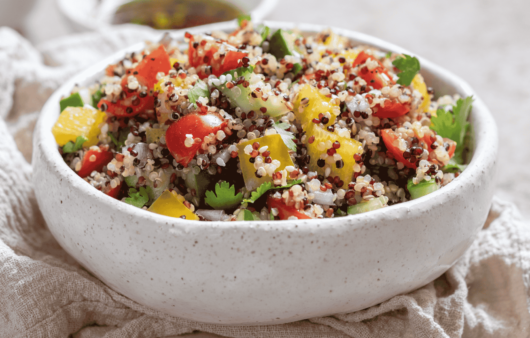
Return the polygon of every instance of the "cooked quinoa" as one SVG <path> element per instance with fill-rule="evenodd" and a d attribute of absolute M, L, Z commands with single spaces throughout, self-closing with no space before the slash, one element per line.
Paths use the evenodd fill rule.
<path fill-rule="evenodd" d="M 109 65 L 100 81 L 90 86 L 73 88 L 71 95 L 61 101 L 61 114 L 53 129 L 61 153 L 66 163 L 88 183 L 105 194 L 135 206 L 160 214 L 194 220 L 265 220 L 327 218 L 372 211 L 423 196 L 450 183 L 464 168 L 469 132 L 467 117 L 471 108 L 471 98 L 461 99 L 456 95 L 436 97 L 421 75 L 419 61 L 412 56 L 382 51 L 370 46 L 357 45 L 329 30 L 313 35 L 281 30 L 270 34 L 268 28 L 243 20 L 239 28 L 232 33 L 216 32 L 193 35 L 185 33 L 185 41 L 174 40 L 167 34 L 157 43 L 147 43 L 144 51 L 128 54 L 116 64 Z"/>

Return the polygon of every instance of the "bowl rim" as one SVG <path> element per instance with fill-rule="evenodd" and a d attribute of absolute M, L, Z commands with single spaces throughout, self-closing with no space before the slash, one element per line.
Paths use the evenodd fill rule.
<path fill-rule="evenodd" d="M 81 194 L 88 198 L 95 198 L 97 202 L 106 204 L 117 212 L 125 212 L 136 219 L 172 228 L 177 227 L 186 232 L 192 227 L 231 229 L 240 229 L 259 228 L 263 230 L 272 230 L 281 225 L 282 230 L 311 232 L 324 230 L 330 227 L 343 227 L 349 222 L 336 222 L 344 217 L 308 220 L 240 221 L 217 221 L 201 222 L 174 218 L 146 211 L 113 198 L 96 190 L 75 173 L 64 161 L 57 150 L 57 145 L 51 129 L 59 114 L 59 100 L 62 95 L 67 95 L 75 84 L 94 80 L 96 75 L 101 73 L 107 65 L 120 59 L 125 53 L 139 50 L 146 45 L 142 42 L 122 49 L 72 77 L 61 85 L 49 98 L 43 107 L 36 126 L 33 141 L 33 165 L 35 165 L 36 152 L 41 151 L 45 162 L 52 164 L 50 168 L 58 174 L 64 182 L 74 188 L 77 194 Z M 344 216 L 350 220 L 355 219 L 354 227 L 372 223 L 374 219 L 389 220 L 412 212 L 416 209 L 423 210 L 436 206 L 453 195 L 472 187 L 485 172 L 485 168 L 491 168 L 496 160 L 498 145 L 497 128 L 494 119 L 485 104 L 466 82 L 450 72 L 407 50 L 378 38 L 366 34 L 345 29 L 321 25 L 272 21 L 264 21 L 272 29 L 284 28 L 289 29 L 297 28 L 304 32 L 313 33 L 328 28 L 341 35 L 360 43 L 375 46 L 384 51 L 391 51 L 415 55 L 420 61 L 422 68 L 453 85 L 456 92 L 466 95 L 473 95 L 474 99 L 472 114 L 472 123 L 475 130 L 475 147 L 472 159 L 465 171 L 446 186 L 426 196 L 403 203 L 361 214 Z M 185 30 L 168 31 L 174 39 L 182 39 L 186 30 L 193 34 L 215 30 L 232 30 L 238 25 L 232 21 L 196 27 Z M 305 225 L 299 227 L 299 222 Z"/>
<path fill-rule="evenodd" d="M 69 20 L 89 31 L 94 31 L 99 30 L 103 27 L 113 26 L 113 23 L 108 22 L 108 18 L 111 14 L 110 12 L 104 15 L 104 20 L 95 21 L 86 15 L 77 13 L 77 12 L 71 10 L 71 0 L 56 0 L 57 6 L 60 12 Z M 262 21 L 266 16 L 270 14 L 277 5 L 279 0 L 260 0 L 257 6 L 249 12 L 254 21 Z M 231 22 L 231 21 L 218 22 L 220 23 Z M 122 1 L 116 1 L 117 4 Z"/>

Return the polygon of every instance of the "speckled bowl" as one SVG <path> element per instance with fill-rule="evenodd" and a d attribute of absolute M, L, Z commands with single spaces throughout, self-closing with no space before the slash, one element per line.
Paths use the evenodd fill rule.
<path fill-rule="evenodd" d="M 229 324 L 267 324 L 288 322 L 319 316 L 355 311 L 377 304 L 393 296 L 413 290 L 435 279 L 447 270 L 468 248 L 487 217 L 493 193 L 498 143 L 496 125 L 484 103 L 463 80 L 420 57 L 422 74 L 438 94 L 455 93 L 475 96 L 472 118 L 475 135 L 474 155 L 468 169 L 445 188 L 416 200 L 363 214 L 335 219 L 285 221 L 235 222 L 196 222 L 162 216 L 139 209 L 111 198 L 94 189 L 69 169 L 59 154 L 51 129 L 59 113 L 59 97 L 68 94 L 75 83 L 87 84 L 100 77 L 106 65 L 124 56 L 124 50 L 80 73 L 55 92 L 43 108 L 35 133 L 33 160 L 35 192 L 41 209 L 51 231 L 64 249 L 111 288 L 140 303 L 172 315 L 203 322 Z M 359 43 L 371 44 L 385 50 L 410 53 L 397 46 L 357 32 L 335 29 L 339 33 Z M 234 23 L 198 28 L 190 31 L 232 30 Z M 326 27 L 300 24 L 298 28 L 307 32 L 317 32 Z M 271 28 L 294 28 L 292 23 L 267 22 Z M 140 44 L 126 50 L 141 50 Z M 183 32 L 174 32 L 175 36 L 182 37 Z"/>

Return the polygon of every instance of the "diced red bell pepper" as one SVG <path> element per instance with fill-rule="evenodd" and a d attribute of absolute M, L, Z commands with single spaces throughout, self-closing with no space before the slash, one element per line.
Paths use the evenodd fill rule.
<path fill-rule="evenodd" d="M 371 71 L 366 67 L 361 68 L 358 75 L 364 80 L 366 81 L 368 86 L 371 86 L 375 89 L 380 89 L 384 86 L 383 79 L 381 74 L 385 74 L 390 84 L 395 84 L 391 77 L 388 73 L 385 67 L 377 60 L 372 56 L 363 51 L 358 54 L 352 65 L 354 67 L 364 64 L 369 59 L 373 59 L 380 65 Z"/>
<path fill-rule="evenodd" d="M 194 157 L 201 145 L 201 143 L 193 143 L 190 147 L 186 147 L 185 142 L 188 134 L 192 135 L 193 139 L 199 138 L 204 141 L 204 137 L 212 133 L 216 136 L 216 132 L 228 126 L 225 120 L 220 114 L 216 113 L 201 114 L 197 113 L 191 113 L 172 123 L 166 132 L 166 143 L 169 150 L 177 162 L 186 167 L 188 164 Z"/>
<path fill-rule="evenodd" d="M 394 101 L 389 102 L 386 99 L 384 107 L 381 107 L 380 104 L 375 104 L 373 116 L 380 118 L 395 118 L 404 115 L 410 111 L 410 104 L 406 103 L 406 104 Z"/>
<path fill-rule="evenodd" d="M 98 108 L 111 114 L 117 117 L 130 117 L 135 116 L 145 111 L 154 109 L 154 97 L 149 92 L 158 81 L 155 76 L 160 72 L 168 73 L 171 68 L 169 57 L 163 46 L 161 45 L 144 58 L 134 69 L 127 71 L 121 81 L 122 91 L 126 96 L 114 103 L 105 99 L 100 100 L 98 104 Z M 138 81 L 140 86 L 144 86 L 149 89 L 143 93 L 138 89 L 133 91 L 128 89 L 128 75 L 134 75 Z"/>
<path fill-rule="evenodd" d="M 234 47 L 222 41 L 205 36 L 201 43 L 196 43 L 192 35 L 189 42 L 188 56 L 190 65 L 197 68 L 197 75 L 202 79 L 206 78 L 211 74 L 219 76 L 226 72 L 237 68 L 241 66 L 240 60 L 249 54 L 247 52 L 239 51 Z M 218 59 L 214 59 L 214 54 L 218 52 L 221 48 L 224 52 Z M 203 66 L 211 66 L 211 73 L 206 73 Z M 206 43 L 203 42 L 206 42 L 212 46 L 207 50 L 203 49 Z M 201 56 L 199 56 L 198 50 L 202 50 L 203 52 Z"/>
<path fill-rule="evenodd" d="M 412 163 L 404 158 L 403 153 L 398 147 L 394 145 L 394 141 L 398 139 L 398 137 L 395 132 L 390 129 L 381 129 L 381 135 L 382 139 L 388 150 L 394 157 L 397 160 L 403 163 L 407 167 L 415 170 L 418 166 L 414 163 Z"/>
<path fill-rule="evenodd" d="M 82 160 L 82 164 L 81 169 L 77 172 L 79 176 L 83 178 L 89 175 L 94 171 L 101 172 L 102 168 L 110 162 L 114 157 L 113 153 L 108 150 L 102 150 L 101 148 L 96 150 L 88 150 L 85 154 Z"/>
<path fill-rule="evenodd" d="M 281 198 L 273 198 L 270 194 L 267 200 L 267 205 L 270 213 L 272 208 L 276 208 L 278 211 L 278 215 L 281 220 L 287 220 L 290 216 L 294 216 L 300 219 L 310 219 L 312 218 L 296 209 L 295 207 L 285 205 Z"/>

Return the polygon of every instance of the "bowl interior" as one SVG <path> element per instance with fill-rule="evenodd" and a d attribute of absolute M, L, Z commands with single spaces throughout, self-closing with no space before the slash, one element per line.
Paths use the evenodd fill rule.
<path fill-rule="evenodd" d="M 439 95 L 450 94 L 458 94 L 463 97 L 472 95 L 474 99 L 471 121 L 474 130 L 473 151 L 473 156 L 467 169 L 450 184 L 441 189 L 421 198 L 362 214 L 347 216 L 358 218 L 360 222 L 373 217 L 391 217 L 394 212 L 407 210 L 430 200 L 436 200 L 440 195 L 461 189 L 466 180 L 479 173 L 485 165 L 495 160 L 491 155 L 496 154 L 497 146 L 497 132 L 494 120 L 485 105 L 468 84 L 453 74 L 437 66 L 417 55 L 402 48 L 379 39 L 360 33 L 337 28 L 332 28 L 335 32 L 350 39 L 355 43 L 371 45 L 379 48 L 384 51 L 391 51 L 415 55 L 420 61 L 422 68 L 421 73 L 429 85 L 434 88 Z M 75 84 L 88 85 L 100 79 L 108 63 L 116 62 L 129 52 L 141 50 L 145 44 L 138 43 L 123 50 L 87 69 L 62 85 L 50 98 L 44 107 L 37 128 L 39 136 L 33 142 L 41 142 L 45 144 L 42 150 L 44 154 L 52 163 L 56 163 L 65 179 L 80 188 L 86 195 L 91 195 L 92 187 L 87 184 L 67 166 L 57 150 L 57 146 L 51 131 L 52 127 L 59 115 L 59 101 L 62 96 L 67 96 Z M 105 203 L 113 205 L 118 209 L 147 220 L 155 219 L 161 222 L 181 225 L 185 227 L 196 222 L 172 218 L 148 212 L 114 199 L 104 194 L 96 194 L 90 197 L 100 199 Z M 264 22 L 273 30 L 280 28 L 289 29 L 297 28 L 303 32 L 312 33 L 319 32 L 328 27 L 318 25 L 285 23 L 281 22 Z M 236 27 L 236 23 L 232 22 L 214 24 L 191 28 L 186 30 L 193 34 L 215 30 L 231 31 Z M 240 227 L 244 228 L 248 226 L 248 222 L 238 221 L 236 222 L 200 222 L 200 226 Z M 258 221 L 251 223 L 269 226 L 279 222 L 283 222 L 288 227 L 294 226 L 287 221 Z M 179 40 L 183 40 L 185 30 L 169 31 L 173 37 Z M 315 224 L 337 224 L 331 218 L 311 221 Z"/>

